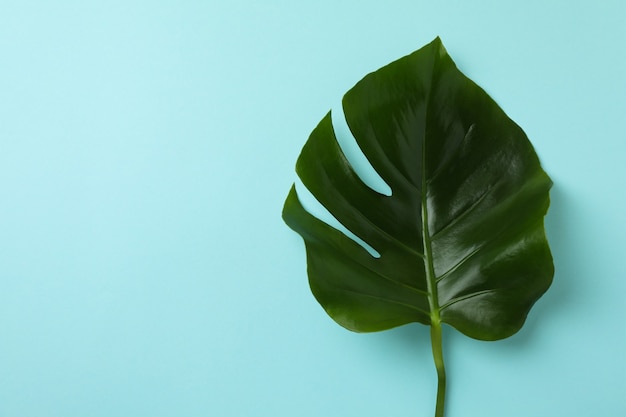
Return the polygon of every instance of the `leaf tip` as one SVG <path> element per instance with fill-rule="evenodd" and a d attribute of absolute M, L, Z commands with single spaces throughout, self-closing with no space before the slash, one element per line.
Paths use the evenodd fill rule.
<path fill-rule="evenodd" d="M 438 53 L 440 57 L 446 55 L 447 55 L 447 51 L 443 43 L 443 42 L 439 36 L 434 37 L 436 38 L 429 44 L 434 48 L 435 48 Z"/>

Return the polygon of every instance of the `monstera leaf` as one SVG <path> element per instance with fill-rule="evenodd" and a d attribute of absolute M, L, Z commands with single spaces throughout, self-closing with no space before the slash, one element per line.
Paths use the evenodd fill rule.
<path fill-rule="evenodd" d="M 549 205 L 550 182 L 523 130 L 479 87 L 458 70 L 438 38 L 426 46 L 364 77 L 342 98 L 346 122 L 364 155 L 392 191 L 389 197 L 373 190 L 360 179 L 338 145 L 329 112 L 312 132 L 298 160 L 296 170 L 304 185 L 339 222 L 381 254 L 373 257 L 362 245 L 308 213 L 302 206 L 293 187 L 285 201 L 283 220 L 305 239 L 309 282 L 316 299 L 336 322 L 350 330 L 361 332 L 380 331 L 415 321 L 431 327 L 431 341 L 439 382 L 435 416 L 443 416 L 445 389 L 441 326 L 444 322 L 474 339 L 495 340 L 511 336 L 521 328 L 533 303 L 549 288 L 553 274 L 552 260 L 542 221 Z"/>

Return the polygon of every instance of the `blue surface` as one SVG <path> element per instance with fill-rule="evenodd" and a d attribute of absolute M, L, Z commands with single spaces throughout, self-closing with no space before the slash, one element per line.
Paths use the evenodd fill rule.
<path fill-rule="evenodd" d="M 448 416 L 625 416 L 624 377 L 626 371 L 625 292 L 626 212 L 624 127 L 626 7 L 622 1 L 409 1 L 387 2 L 341 1 L 178 1 L 44 2 L 4 0 L 0 5 L 0 417 L 284 416 L 321 417 L 433 416 L 436 382 L 426 327 L 415 325 L 370 335 L 353 334 L 332 323 L 310 294 L 306 279 L 303 243 L 279 219 L 283 200 L 294 178 L 294 162 L 311 129 L 351 86 L 365 75 L 440 36 L 461 70 L 487 90 L 526 131 L 555 183 L 547 227 L 557 269 L 553 286 L 534 308 L 523 331 L 508 340 L 492 343 L 474 341 L 446 328 L 444 339 L 449 381 Z"/>

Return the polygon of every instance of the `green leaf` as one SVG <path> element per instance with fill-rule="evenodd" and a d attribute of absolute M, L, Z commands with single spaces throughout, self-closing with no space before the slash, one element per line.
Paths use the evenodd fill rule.
<path fill-rule="evenodd" d="M 553 274 L 552 260 L 542 221 L 549 205 L 551 181 L 541 167 L 537 155 L 522 129 L 479 87 L 459 71 L 438 38 L 426 46 L 364 77 L 343 97 L 343 109 L 348 126 L 367 160 L 392 190 L 391 197 L 374 191 L 361 180 L 338 146 L 329 112 L 312 132 L 299 157 L 296 170 L 303 184 L 340 223 L 378 252 L 381 257 L 375 257 L 354 240 L 308 213 L 302 206 L 293 186 L 283 208 L 284 221 L 305 239 L 309 281 L 313 294 L 329 315 L 342 326 L 357 332 L 380 331 L 415 321 L 430 326 L 435 360 L 440 379 L 436 416 L 442 416 L 445 381 L 441 351 L 441 323 L 447 323 L 471 338 L 493 341 L 511 336 L 521 328 L 533 303 L 549 288 Z"/>

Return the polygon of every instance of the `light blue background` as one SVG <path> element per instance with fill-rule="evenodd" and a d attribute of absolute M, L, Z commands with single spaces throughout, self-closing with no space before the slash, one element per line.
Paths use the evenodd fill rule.
<path fill-rule="evenodd" d="M 626 7 L 622 1 L 278 1 L 0 1 L 0 417 L 133 417 L 188 416 L 417 417 L 433 415 L 436 382 L 426 327 L 414 325 L 368 336 L 350 333 L 332 322 L 314 300 L 306 284 L 304 244 L 279 219 L 283 200 L 294 179 L 294 162 L 311 129 L 354 83 L 366 74 L 440 37 L 462 71 L 486 89 L 526 131 L 555 184 L 546 225 L 556 264 L 555 284 L 533 310 L 523 331 L 508 340 L 492 343 L 474 341 L 446 328 L 444 344 L 449 380 L 447 408 L 449 417 L 625 416 L 626 334 L 625 110 L 626 84 Z"/>

